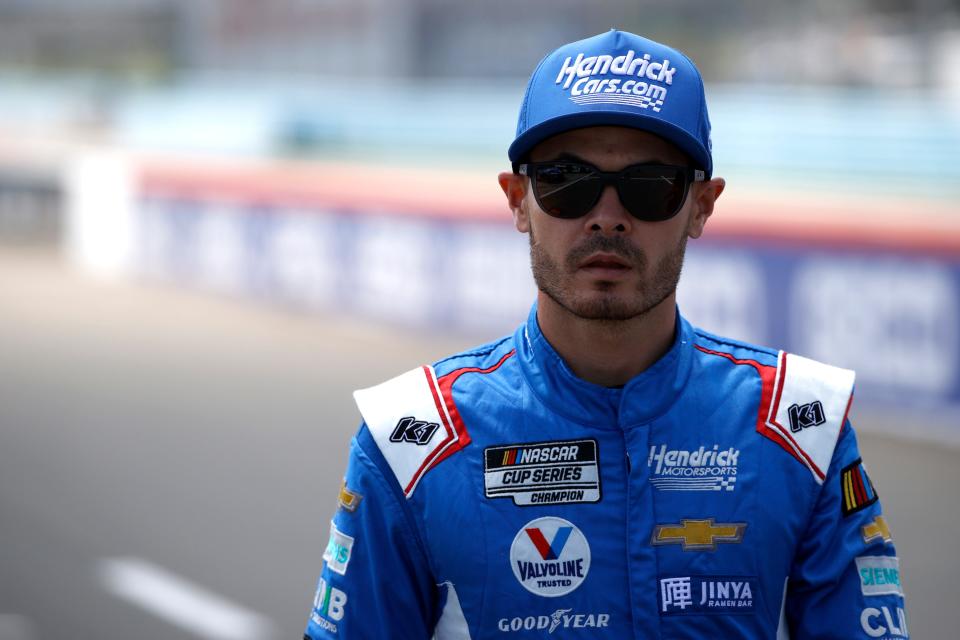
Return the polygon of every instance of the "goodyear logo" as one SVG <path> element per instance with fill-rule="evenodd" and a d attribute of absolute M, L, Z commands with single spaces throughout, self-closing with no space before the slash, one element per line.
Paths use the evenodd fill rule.
<path fill-rule="evenodd" d="M 595 439 L 530 443 L 490 447 L 484 450 L 484 475 L 485 497 L 490 498 L 512 498 L 515 505 L 524 506 L 597 502 L 601 499 L 598 463 L 598 448 Z"/>

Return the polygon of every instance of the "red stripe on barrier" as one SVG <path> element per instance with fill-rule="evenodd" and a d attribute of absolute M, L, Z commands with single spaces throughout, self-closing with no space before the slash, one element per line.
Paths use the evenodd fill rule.
<path fill-rule="evenodd" d="M 199 160 L 178 158 L 141 160 L 138 183 L 141 197 L 171 198 L 300 209 L 307 213 L 323 210 L 360 215 L 390 215 L 448 220 L 510 224 L 511 217 L 503 195 L 493 175 L 431 167 L 417 168 L 314 162 Z M 802 247 L 811 245 L 843 249 L 888 250 L 942 255 L 955 259 L 960 253 L 960 227 L 952 201 L 831 196 L 785 191 L 748 198 L 721 199 L 704 235 L 704 242 L 752 242 Z"/>

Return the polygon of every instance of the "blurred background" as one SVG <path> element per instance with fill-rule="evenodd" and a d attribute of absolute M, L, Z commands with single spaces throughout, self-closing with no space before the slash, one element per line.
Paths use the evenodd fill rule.
<path fill-rule="evenodd" d="M 952 534 L 960 529 L 960 128 L 960 3 L 955 0 L 720 0 L 710 3 L 611 0 L 600 5 L 568 0 L 84 0 L 0 0 L 0 640 L 152 638 L 299 639 L 311 604 L 350 436 L 359 422 L 349 392 L 508 331 L 524 318 L 533 296 L 525 238 L 513 231 L 494 174 L 503 169 L 526 79 L 540 58 L 557 45 L 617 27 L 670 43 L 689 53 L 706 77 L 717 173 L 729 182 L 704 238 L 692 244 L 681 283 L 681 308 L 693 321 L 717 333 L 777 346 L 859 371 L 853 420 L 901 556 L 913 638 L 953 638 L 959 561 Z"/>

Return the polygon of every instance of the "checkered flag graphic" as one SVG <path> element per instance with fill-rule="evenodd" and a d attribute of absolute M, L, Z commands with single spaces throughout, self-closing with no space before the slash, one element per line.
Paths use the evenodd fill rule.
<path fill-rule="evenodd" d="M 735 487 L 736 477 L 727 477 L 719 479 L 718 485 L 720 490 L 733 491 Z"/>

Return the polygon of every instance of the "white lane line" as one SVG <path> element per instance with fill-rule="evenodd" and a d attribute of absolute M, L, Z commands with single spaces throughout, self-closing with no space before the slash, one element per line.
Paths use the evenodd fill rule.
<path fill-rule="evenodd" d="M 263 640 L 274 637 L 274 627 L 270 620 L 258 613 L 251 611 L 160 567 L 138 558 L 102 558 L 97 567 L 97 574 L 102 585 L 112 595 L 128 601 L 170 622 L 205 638 L 216 640 Z"/>

